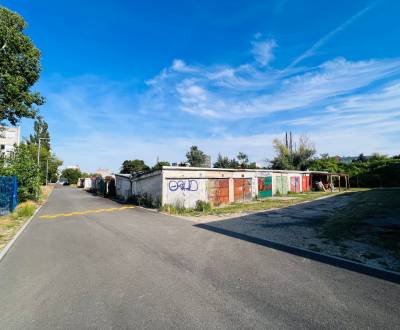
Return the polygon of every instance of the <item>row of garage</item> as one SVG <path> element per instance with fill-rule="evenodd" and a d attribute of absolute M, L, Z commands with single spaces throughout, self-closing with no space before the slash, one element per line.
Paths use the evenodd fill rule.
<path fill-rule="evenodd" d="M 266 198 L 277 195 L 286 195 L 289 191 L 296 193 L 311 190 L 311 172 L 293 171 L 259 170 L 218 169 L 206 168 L 180 167 L 166 166 L 161 170 L 136 177 L 125 174 L 116 174 L 116 194 L 118 198 L 126 200 L 134 196 L 150 196 L 155 205 L 179 205 L 189 208 L 194 207 L 198 200 L 209 202 L 215 206 L 237 202 L 249 201 L 255 198 Z"/>

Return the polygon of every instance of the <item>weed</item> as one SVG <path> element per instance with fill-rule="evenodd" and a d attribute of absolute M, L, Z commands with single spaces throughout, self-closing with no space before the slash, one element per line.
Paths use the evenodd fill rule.
<path fill-rule="evenodd" d="M 31 217 L 33 214 L 36 208 L 36 204 L 28 201 L 29 202 L 26 202 L 19 204 L 12 215 L 13 218 L 24 218 Z"/>
<path fill-rule="evenodd" d="M 206 212 L 211 210 L 212 208 L 211 204 L 208 202 L 200 200 L 198 200 L 194 209 L 195 211 L 202 212 Z"/>

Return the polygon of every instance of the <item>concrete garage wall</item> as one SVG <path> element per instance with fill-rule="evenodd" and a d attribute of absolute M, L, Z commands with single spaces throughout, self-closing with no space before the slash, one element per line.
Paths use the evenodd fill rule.
<path fill-rule="evenodd" d="M 186 208 L 190 208 L 195 207 L 197 200 L 208 201 L 207 184 L 208 179 L 182 179 L 178 178 L 176 179 L 165 179 L 165 187 L 166 185 L 164 204 L 181 205 L 185 206 Z"/>
<path fill-rule="evenodd" d="M 139 196 L 149 195 L 152 199 L 155 206 L 161 203 L 162 193 L 162 176 L 161 171 L 157 171 L 140 177 L 136 179 L 132 182 L 132 192 L 131 190 L 132 195 Z"/>
<path fill-rule="evenodd" d="M 118 199 L 121 199 L 125 201 L 131 196 L 131 181 L 130 176 L 126 175 L 124 175 L 124 176 L 116 174 L 116 195 Z"/>

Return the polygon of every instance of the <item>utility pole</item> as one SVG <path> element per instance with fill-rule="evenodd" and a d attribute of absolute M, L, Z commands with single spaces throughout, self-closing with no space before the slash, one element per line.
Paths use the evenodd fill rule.
<path fill-rule="evenodd" d="M 48 158 L 47 156 L 46 163 L 46 187 L 48 184 Z"/>
<path fill-rule="evenodd" d="M 40 165 L 40 156 L 41 140 L 50 140 L 50 138 L 38 138 L 38 150 L 37 161 L 39 167 Z"/>

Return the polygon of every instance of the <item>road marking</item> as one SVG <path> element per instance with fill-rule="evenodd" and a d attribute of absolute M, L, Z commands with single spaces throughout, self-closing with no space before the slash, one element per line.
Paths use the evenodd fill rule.
<path fill-rule="evenodd" d="M 63 213 L 51 215 L 44 215 L 40 216 L 40 218 L 45 219 L 51 219 L 59 217 L 70 217 L 76 215 L 82 215 L 95 213 L 108 212 L 120 211 L 128 209 L 132 209 L 135 207 L 133 206 L 123 206 L 125 207 L 107 208 L 103 208 L 91 210 L 74 212 L 68 213 Z"/>

